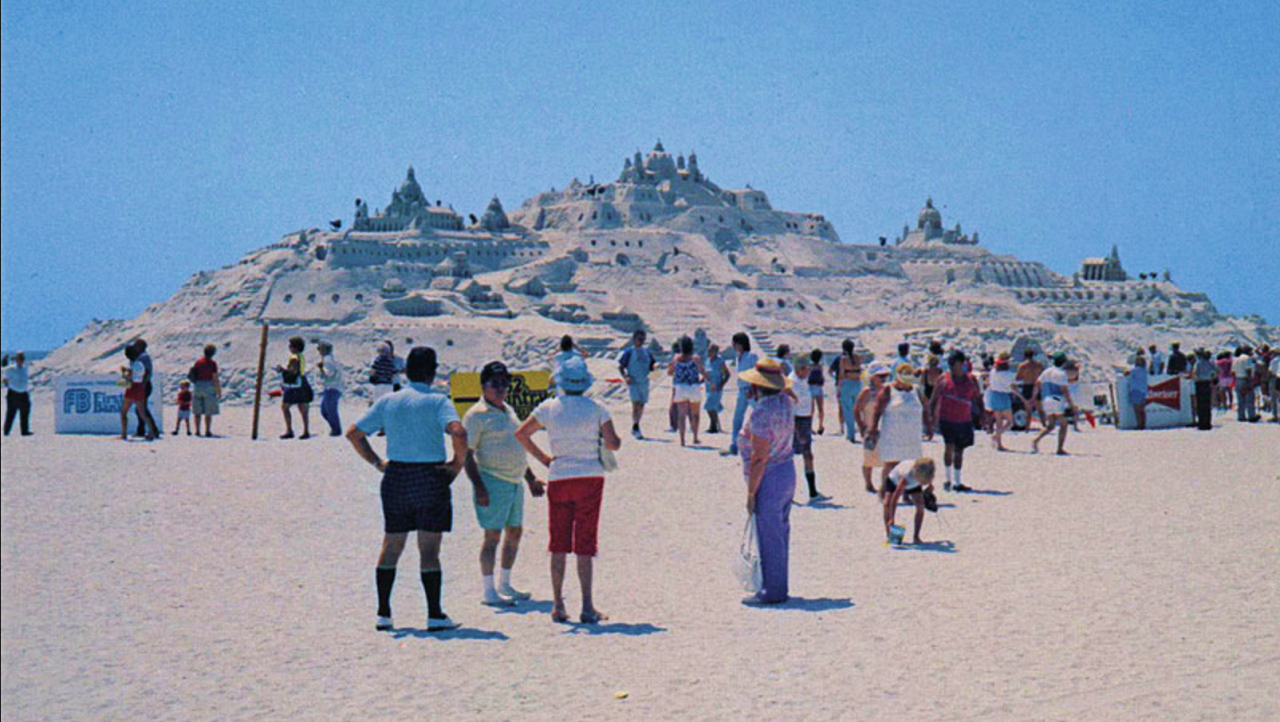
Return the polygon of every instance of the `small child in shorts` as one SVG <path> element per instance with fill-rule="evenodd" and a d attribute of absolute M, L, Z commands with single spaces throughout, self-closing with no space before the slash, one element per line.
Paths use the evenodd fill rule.
<path fill-rule="evenodd" d="M 193 394 L 191 390 L 189 381 L 185 380 L 180 382 L 180 389 L 177 395 L 177 400 L 178 412 L 175 427 L 172 433 L 177 436 L 184 421 L 186 425 L 186 434 L 191 436 L 191 413 L 193 398 Z"/>
<path fill-rule="evenodd" d="M 927 505 L 931 503 L 936 505 L 936 499 L 933 495 L 933 482 L 936 471 L 936 464 L 932 458 L 917 459 L 910 467 L 903 463 L 894 468 L 885 482 L 888 491 L 884 504 L 884 520 L 886 533 L 892 542 L 894 523 L 899 500 L 904 497 L 915 505 L 913 544 L 922 544 L 920 533 Z"/>

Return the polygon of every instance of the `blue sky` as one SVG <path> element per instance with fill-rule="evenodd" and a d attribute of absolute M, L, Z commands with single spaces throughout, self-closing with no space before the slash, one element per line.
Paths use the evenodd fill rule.
<path fill-rule="evenodd" d="M 4 347 L 48 348 L 62 343 L 92 318 L 130 317 L 170 295 L 193 272 L 226 264 L 290 231 L 346 218 L 357 195 L 383 206 L 411 163 L 427 194 L 477 215 L 495 192 L 508 207 L 574 176 L 613 179 L 625 156 L 661 138 L 670 152 L 697 150 L 703 171 L 723 186 L 763 188 L 779 209 L 825 213 L 846 242 L 869 242 L 899 232 L 931 194 L 949 225 L 979 232 L 983 245 L 1070 273 L 1084 256 L 1104 254 L 1116 243 L 1130 272 L 1170 269 L 1183 288 L 1207 291 L 1223 312 L 1280 315 L 1280 3 L 996 2 L 900 3 L 693 3 L 286 3 L 8 2 L 2 6 L 0 309 Z"/>

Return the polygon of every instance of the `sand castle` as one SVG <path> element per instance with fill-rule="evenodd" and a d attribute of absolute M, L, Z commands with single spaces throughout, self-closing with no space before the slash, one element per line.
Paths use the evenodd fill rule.
<path fill-rule="evenodd" d="M 904 338 L 923 345 L 934 338 L 972 350 L 999 350 L 1024 337 L 1084 359 L 1087 377 L 1100 380 L 1138 344 L 1182 341 L 1185 346 L 1280 342 L 1280 331 L 1259 319 L 1220 315 L 1205 294 L 1182 290 L 1168 272 L 1131 277 L 1123 270 L 1116 247 L 1107 258 L 1083 260 L 1080 271 L 1066 277 L 1040 263 L 989 252 L 957 224 L 948 230 L 931 197 L 903 233 L 878 245 L 844 243 L 822 213 L 777 211 L 762 189 L 724 189 L 705 176 L 696 153 L 670 155 L 659 141 L 651 152 L 625 158 L 618 179 L 607 183 L 571 181 L 566 187 L 534 195 L 509 215 L 495 196 L 480 216 L 463 217 L 442 201 L 429 201 L 411 167 L 384 209 L 357 199 L 350 227 L 298 230 L 224 268 L 194 274 L 173 296 L 130 320 L 95 320 L 45 360 L 34 380 L 46 383 L 53 373 L 115 369 L 123 343 L 140 334 L 148 339 L 158 366 L 176 383 L 205 342 L 216 342 L 231 398 L 246 396 L 256 364 L 258 325 L 265 321 L 283 335 L 330 339 L 340 359 L 355 366 L 370 360 L 374 341 L 387 338 L 402 346 L 428 342 L 439 349 L 446 369 L 474 368 L 495 357 L 520 365 L 542 365 L 555 338 L 571 332 L 606 374 L 631 329 L 646 327 L 659 351 L 679 335 L 700 330 L 723 346 L 732 332 L 745 328 L 767 353 L 783 341 L 798 349 L 836 349 L 845 336 L 882 355 Z"/>

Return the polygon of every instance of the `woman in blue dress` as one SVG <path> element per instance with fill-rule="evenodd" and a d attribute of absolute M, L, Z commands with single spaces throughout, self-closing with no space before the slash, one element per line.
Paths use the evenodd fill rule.
<path fill-rule="evenodd" d="M 730 373 L 723 357 L 719 353 L 719 347 L 715 344 L 711 344 L 708 349 L 708 357 L 704 365 L 706 369 L 706 394 L 704 407 L 708 414 L 710 421 L 708 433 L 721 433 L 722 429 L 719 421 L 719 413 L 723 410 L 722 393 L 729 379 Z"/>

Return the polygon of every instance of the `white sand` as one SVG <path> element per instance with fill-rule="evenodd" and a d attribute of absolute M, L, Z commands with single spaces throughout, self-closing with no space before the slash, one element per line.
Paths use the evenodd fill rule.
<path fill-rule="evenodd" d="M 436 637 L 424 633 L 416 551 L 406 551 L 394 598 L 398 634 L 374 633 L 373 567 L 381 533 L 376 476 L 341 439 L 280 442 L 278 409 L 265 414 L 268 442 L 247 440 L 248 411 L 232 408 L 218 420 L 223 440 L 171 438 L 152 444 L 52 435 L 48 402 L 39 402 L 35 437 L 3 439 L 2 664 L 3 719 L 395 719 L 407 714 L 430 719 L 731 719 L 768 714 L 800 719 L 1280 719 L 1280 455 L 1277 426 L 1224 423 L 1216 431 L 1094 432 L 1070 438 L 1071 458 L 992 453 L 984 437 L 968 457 L 966 483 L 1006 494 L 942 495 L 944 523 L 930 514 L 924 536 L 954 544 L 954 554 L 884 547 L 878 506 L 855 475 L 861 453 L 829 435 L 817 440 L 819 481 L 837 509 L 793 508 L 791 588 L 797 599 L 784 609 L 744 609 L 729 568 L 743 519 L 741 468 L 713 451 L 680 450 L 665 432 L 665 409 L 648 415 L 649 444 L 625 439 L 621 472 L 609 479 L 602 522 L 597 601 L 613 620 L 597 630 L 550 623 L 544 501 L 528 500 L 526 540 L 515 578 L 537 600 L 507 614 L 479 606 L 478 535 L 466 480 L 455 482 L 455 532 L 445 539 L 446 609 L 466 630 Z M 1030 438 L 1014 434 L 1012 447 L 1026 450 Z"/>

